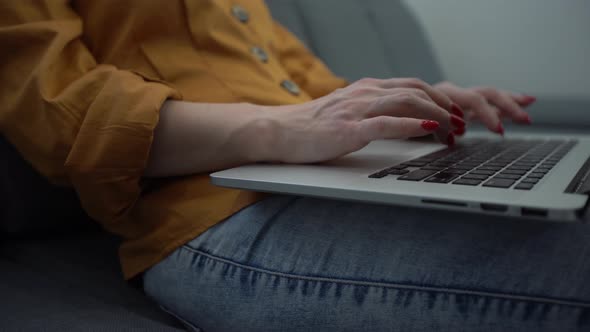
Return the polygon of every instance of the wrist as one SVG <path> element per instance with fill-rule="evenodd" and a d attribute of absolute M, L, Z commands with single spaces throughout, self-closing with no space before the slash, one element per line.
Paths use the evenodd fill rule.
<path fill-rule="evenodd" d="M 242 145 L 242 149 L 245 153 L 244 157 L 248 163 L 265 162 L 277 162 L 281 160 L 280 155 L 281 149 L 281 145 L 279 144 L 281 127 L 279 116 L 282 111 L 280 106 L 271 106 L 251 105 L 254 109 L 251 117 L 237 137 L 239 145 Z"/>

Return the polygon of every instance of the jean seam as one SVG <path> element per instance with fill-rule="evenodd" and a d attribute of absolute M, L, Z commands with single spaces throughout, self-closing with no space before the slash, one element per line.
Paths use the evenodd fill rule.
<path fill-rule="evenodd" d="M 163 305 L 159 305 L 160 309 L 172 316 L 179 321 L 189 329 L 194 332 L 204 332 L 204 331 L 179 315 L 168 309 L 164 306 Z"/>
<path fill-rule="evenodd" d="M 376 287 L 395 289 L 399 289 L 429 292 L 434 292 L 461 295 L 469 295 L 508 300 L 519 301 L 534 302 L 544 304 L 549 304 L 585 308 L 590 308 L 590 303 L 544 297 L 503 293 L 499 293 L 456 288 L 452 288 L 431 286 L 423 286 L 395 283 L 343 279 L 300 275 L 282 272 L 246 265 L 242 263 L 235 262 L 229 259 L 216 256 L 191 247 L 187 245 L 180 247 L 191 252 L 219 262 L 252 271 L 270 275 L 292 279 L 311 281 L 324 282 L 355 286 Z"/>

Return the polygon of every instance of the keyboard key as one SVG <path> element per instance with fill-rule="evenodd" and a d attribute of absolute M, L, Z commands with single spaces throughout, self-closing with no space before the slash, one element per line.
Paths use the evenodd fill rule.
<path fill-rule="evenodd" d="M 428 165 L 423 167 L 422 166 L 421 170 L 431 170 L 440 171 L 446 168 L 447 167 L 441 166 L 434 166 Z"/>
<path fill-rule="evenodd" d="M 524 179 L 520 182 L 523 183 L 531 183 L 535 184 L 539 182 L 540 179 L 536 178 L 530 178 L 528 177 Z"/>
<path fill-rule="evenodd" d="M 545 174 L 547 174 L 550 170 L 543 168 L 535 168 L 537 169 L 533 170 L 533 172 Z"/>
<path fill-rule="evenodd" d="M 504 167 L 496 166 L 485 166 L 485 165 L 480 167 L 477 169 L 482 170 L 490 170 L 495 172 L 500 170 Z"/>
<path fill-rule="evenodd" d="M 458 180 L 453 182 L 453 184 L 462 185 L 475 186 L 479 185 L 482 181 L 483 180 L 467 179 L 462 178 Z"/>
<path fill-rule="evenodd" d="M 399 164 L 401 165 L 396 165 L 391 167 L 385 170 L 399 169 L 403 169 L 407 168 L 407 166 L 403 164 Z"/>
<path fill-rule="evenodd" d="M 507 179 L 495 178 L 493 178 L 483 184 L 483 186 L 487 187 L 504 188 L 509 188 L 516 182 L 515 180 Z"/>
<path fill-rule="evenodd" d="M 443 171 L 427 179 L 425 182 L 436 183 L 448 183 L 459 177 L 459 174 L 446 172 L 447 171 Z"/>
<path fill-rule="evenodd" d="M 457 164 L 451 167 L 454 167 L 452 168 L 458 169 L 462 169 L 468 171 L 477 166 L 474 166 L 461 164 Z"/>
<path fill-rule="evenodd" d="M 534 167 L 532 166 L 523 166 L 513 165 L 509 167 L 508 166 L 507 170 L 523 170 L 528 171 L 532 169 Z"/>
<path fill-rule="evenodd" d="M 528 175 L 529 178 L 535 178 L 539 179 L 543 178 L 545 174 L 541 173 L 537 173 L 533 172 Z"/>
<path fill-rule="evenodd" d="M 430 176 L 434 175 L 437 171 L 435 170 L 417 170 L 405 175 L 398 178 L 398 180 L 413 181 L 420 181 Z"/>
<path fill-rule="evenodd" d="M 428 164 L 428 162 L 424 161 L 409 161 L 401 164 L 401 165 L 409 167 L 420 167 L 424 166 Z"/>
<path fill-rule="evenodd" d="M 485 180 L 490 177 L 487 175 L 473 174 L 469 173 L 471 174 L 464 175 L 461 179 L 479 180 Z"/>
<path fill-rule="evenodd" d="M 501 173 L 497 175 L 493 178 L 509 179 L 513 180 L 517 180 L 521 178 L 521 176 L 519 175 L 507 174 L 503 174 Z"/>
<path fill-rule="evenodd" d="M 527 167 L 531 168 L 536 166 L 538 164 L 536 163 L 530 163 L 520 162 L 516 162 L 510 167 L 514 166 L 515 167 Z"/>
<path fill-rule="evenodd" d="M 528 190 L 532 189 L 535 185 L 534 183 L 526 183 L 522 182 L 515 186 L 514 190 L 515 189 L 520 190 Z"/>
<path fill-rule="evenodd" d="M 439 166 L 448 167 L 454 164 L 455 164 L 455 162 L 439 161 L 438 161 L 431 164 L 433 166 Z"/>
<path fill-rule="evenodd" d="M 527 171 L 519 170 L 505 170 L 501 172 L 503 173 L 502 174 L 520 175 L 522 176 L 523 175 L 527 173 Z"/>
<path fill-rule="evenodd" d="M 384 171 L 380 171 L 380 172 L 375 173 L 368 176 L 369 178 L 373 178 L 377 179 L 378 178 L 382 178 L 388 175 L 388 173 Z"/>
<path fill-rule="evenodd" d="M 389 176 L 390 175 L 402 175 L 406 174 L 410 172 L 408 169 L 392 169 L 388 171 Z"/>
<path fill-rule="evenodd" d="M 469 173 L 470 174 L 488 175 L 492 175 L 496 173 L 495 171 L 485 170 L 484 170 L 477 169 Z"/>
<path fill-rule="evenodd" d="M 445 172 L 457 174 L 462 174 L 467 173 L 468 170 L 463 169 L 459 168 L 457 168 L 453 166 L 453 167 L 446 169 Z"/>

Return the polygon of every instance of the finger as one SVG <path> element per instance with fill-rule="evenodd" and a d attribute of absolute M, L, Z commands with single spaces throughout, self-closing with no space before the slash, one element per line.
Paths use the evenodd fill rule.
<path fill-rule="evenodd" d="M 441 127 L 448 129 L 450 128 L 450 114 L 431 100 L 425 93 L 419 90 L 411 89 L 400 89 L 392 94 L 378 98 L 369 106 L 366 113 L 366 117 L 375 117 L 384 115 L 388 116 L 409 117 L 434 120 L 440 123 Z"/>
<path fill-rule="evenodd" d="M 359 132 L 363 140 L 368 142 L 379 139 L 397 139 L 424 136 L 433 133 L 440 125 L 435 121 L 410 118 L 403 118 L 387 116 L 379 116 L 360 121 L 358 126 Z"/>
<path fill-rule="evenodd" d="M 450 89 L 454 99 L 465 108 L 470 109 L 482 123 L 484 123 L 488 129 L 499 134 L 503 134 L 504 130 L 498 113 L 495 107 L 489 104 L 485 98 L 485 97 L 476 92 L 452 86 L 449 86 L 444 89 Z"/>
<path fill-rule="evenodd" d="M 373 117 L 386 115 L 387 116 L 406 117 L 411 118 L 428 119 L 436 121 L 441 125 L 436 132 L 437 137 L 442 143 L 447 143 L 449 139 L 449 132 L 455 130 L 460 130 L 465 128 L 465 122 L 459 117 L 452 115 L 432 101 L 426 100 L 406 91 L 383 97 L 377 100 L 375 104 L 370 106 L 367 117 Z"/>
<path fill-rule="evenodd" d="M 490 88 L 478 88 L 474 90 L 480 94 L 484 96 L 487 100 L 487 102 L 497 107 L 501 111 L 502 115 L 509 117 L 514 121 L 520 123 L 530 123 L 530 119 L 528 115 L 514 99 L 506 92 L 500 91 L 496 89 Z"/>
<path fill-rule="evenodd" d="M 513 100 L 521 106 L 526 107 L 534 103 L 537 99 L 536 97 L 522 94 L 510 94 Z"/>
<path fill-rule="evenodd" d="M 403 78 L 401 79 L 395 79 L 383 80 L 378 84 L 383 88 L 389 88 L 387 89 L 403 87 L 417 89 L 421 90 L 428 94 L 428 95 L 437 105 L 451 113 L 453 103 L 451 99 L 444 93 L 436 89 L 427 83 L 419 79 L 413 78 Z"/>

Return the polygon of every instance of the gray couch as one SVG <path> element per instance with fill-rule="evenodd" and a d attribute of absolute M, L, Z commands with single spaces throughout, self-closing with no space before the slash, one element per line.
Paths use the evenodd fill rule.
<path fill-rule="evenodd" d="M 0 264 L 0 331 L 100 331 L 109 330 L 174 331 L 183 330 L 183 326 L 171 317 L 163 313 L 142 293 L 140 282 L 125 283 L 122 278 L 116 255 L 118 240 L 100 230 L 80 209 L 75 195 L 70 189 L 52 187 L 31 168 L 5 140 L 0 137 Z M 413 16 L 400 2 L 391 0 L 272 0 L 268 2 L 275 17 L 295 33 L 338 74 L 352 80 L 367 76 L 379 77 L 410 76 L 423 77 L 426 81 L 435 82 L 443 78 L 426 38 Z M 548 125 L 573 131 L 589 131 L 590 119 L 579 120 L 584 114 L 578 113 L 577 121 L 569 121 L 567 117 L 556 118 L 552 110 L 559 109 L 572 113 L 588 108 L 590 101 L 550 100 L 536 105 L 535 118 L 540 127 Z M 394 47 L 403 43 L 403 48 Z"/>

